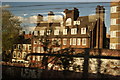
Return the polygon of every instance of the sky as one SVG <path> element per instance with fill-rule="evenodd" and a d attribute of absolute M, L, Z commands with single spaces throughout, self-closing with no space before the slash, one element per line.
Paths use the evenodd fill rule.
<path fill-rule="evenodd" d="M 58 2 L 56 3 L 57 2 L 53 3 L 55 2 L 51 3 L 47 2 L 48 3 L 38 2 L 37 3 L 31 2 L 30 4 L 30 1 L 27 3 L 23 3 L 25 2 L 21 3 L 19 2 L 17 3 L 13 3 L 13 2 L 15 2 L 15 0 L 12 0 L 12 2 L 13 1 L 12 3 L 10 3 L 9 2 L 11 1 L 11 0 L 10 0 L 9 0 L 10 1 L 8 2 L 4 2 L 8 0 L 4 0 L 5 1 L 1 4 L 6 5 L 10 5 L 10 8 L 6 8 L 9 10 L 16 16 L 18 16 L 20 20 L 21 19 L 24 23 L 24 25 L 27 25 L 31 27 L 31 26 L 35 26 L 35 24 L 29 22 L 34 21 L 35 21 L 37 15 L 39 14 L 43 15 L 47 15 L 48 11 L 52 11 L 57 15 L 61 14 L 61 11 L 62 13 L 64 9 L 69 8 L 67 9 L 72 9 L 73 7 L 77 7 L 79 9 L 80 13 L 79 17 L 80 16 L 86 16 L 90 15 L 95 14 L 95 9 L 97 5 L 103 5 L 105 7 L 106 11 L 105 16 L 106 20 L 105 21 L 107 29 L 108 34 L 109 32 L 109 28 L 110 24 L 109 26 L 110 20 L 109 21 L 110 15 L 110 11 L 109 13 L 110 8 L 109 10 L 110 6 L 109 3 L 96 3 L 82 4 L 78 2 L 75 2 L 71 4 L 71 3 Z M 89 0 L 84 0 L 85 3 L 85 1 L 91 1 Z M 91 0 L 94 1 L 99 1 L 97 0 Z M 103 0 L 98 0 L 101 1 Z M 22 2 L 22 0 L 20 1 Z M 33 0 L 31 0 L 32 2 Z M 37 1 L 35 0 L 33 1 Z M 48 0 L 44 0 L 46 1 Z M 82 0 L 80 0 L 82 1 L 84 1 Z"/>
<path fill-rule="evenodd" d="M 110 2 L 112 0 L 0 0 L 2 2 Z"/>

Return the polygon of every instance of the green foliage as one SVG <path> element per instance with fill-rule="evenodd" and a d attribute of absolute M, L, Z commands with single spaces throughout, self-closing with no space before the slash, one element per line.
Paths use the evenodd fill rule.
<path fill-rule="evenodd" d="M 22 23 L 9 12 L 11 11 L 5 10 L 3 8 L 2 13 L 2 50 L 4 51 L 13 49 L 12 48 L 13 44 L 15 41 L 15 37 L 17 37 L 19 33 L 19 31 L 21 28 L 20 27 L 20 23 Z"/>
<path fill-rule="evenodd" d="M 22 28 L 20 26 L 21 22 L 10 13 L 10 11 L 3 9 L 2 12 L 2 57 L 4 61 L 9 61 L 11 58 L 12 57 L 13 45 L 16 40 L 17 36 L 18 38 L 19 30 Z"/>

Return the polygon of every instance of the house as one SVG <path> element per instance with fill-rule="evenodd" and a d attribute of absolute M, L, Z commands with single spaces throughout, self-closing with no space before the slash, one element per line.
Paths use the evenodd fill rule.
<path fill-rule="evenodd" d="M 72 10 L 65 9 L 64 12 L 63 20 L 61 21 L 55 21 L 54 19 L 54 15 L 55 15 L 51 10 L 48 14 L 48 21 L 43 21 L 43 17 L 42 15 L 38 15 L 38 20 L 37 25 L 34 31 L 34 36 L 32 44 L 32 50 L 33 54 L 35 52 L 39 53 L 44 52 L 43 47 L 43 45 L 40 40 L 44 38 L 44 39 L 48 39 L 51 43 L 50 46 L 54 47 L 53 50 L 54 51 L 58 51 L 58 50 L 70 47 L 75 48 L 101 48 L 101 49 L 106 47 L 106 35 L 103 34 L 106 34 L 106 29 L 104 21 L 105 8 L 103 6 L 99 6 L 99 4 L 96 9 L 96 14 L 87 16 L 79 16 L 79 12 L 77 8 L 75 8 Z M 52 43 L 56 40 L 58 42 L 59 46 L 56 46 Z M 47 36 L 46 38 L 44 37 Z"/>
<path fill-rule="evenodd" d="M 29 38 L 30 39 L 25 39 L 23 35 L 20 35 L 14 44 L 14 48 L 13 53 L 12 62 L 24 63 L 26 61 L 24 60 L 27 54 L 31 53 L 31 48 L 32 50 L 31 43 L 31 39 Z"/>
<path fill-rule="evenodd" d="M 84 16 L 79 16 L 79 11 L 77 8 L 73 8 L 72 10 L 65 9 L 64 11 L 64 15 L 61 17 L 60 15 L 59 17 L 55 15 L 53 11 L 48 12 L 47 20 L 45 21 L 43 16 L 39 14 L 38 14 L 37 18 L 38 18 L 37 22 L 36 27 L 31 35 L 30 41 L 23 43 L 17 43 L 15 50 L 13 54 L 17 54 L 12 56 L 15 58 L 13 59 L 23 59 L 23 58 L 25 55 L 21 53 L 23 53 L 24 47 L 20 48 L 18 47 L 21 46 L 26 46 L 24 53 L 27 54 L 31 52 L 32 53 L 48 53 L 58 51 L 62 49 L 69 48 L 92 48 L 101 49 L 106 48 L 106 35 L 103 34 L 106 34 L 106 29 L 104 19 L 105 9 L 103 6 L 99 6 L 99 4 L 96 8 L 96 12 L 94 15 Z M 32 56 L 32 61 L 41 61 L 42 57 L 38 56 Z M 23 55 L 19 56 L 19 54 L 21 54 Z M 30 36 L 25 35 L 28 37 L 30 37 Z M 19 51 L 22 50 L 21 52 Z M 17 55 L 17 58 L 16 57 Z"/>
<path fill-rule="evenodd" d="M 111 21 L 110 28 L 110 49 L 120 49 L 120 0 L 116 0 L 112 2 L 111 3 L 110 7 L 111 7 L 110 17 Z"/>

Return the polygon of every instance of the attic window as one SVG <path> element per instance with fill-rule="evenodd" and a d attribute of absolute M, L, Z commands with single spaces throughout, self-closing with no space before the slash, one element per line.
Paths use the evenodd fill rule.
<path fill-rule="evenodd" d="M 74 21 L 74 25 L 80 25 L 80 21 Z"/>

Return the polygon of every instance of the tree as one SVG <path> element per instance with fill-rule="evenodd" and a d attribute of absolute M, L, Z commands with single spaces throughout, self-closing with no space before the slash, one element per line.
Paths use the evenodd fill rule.
<path fill-rule="evenodd" d="M 16 18 L 10 11 L 3 9 L 2 12 L 2 47 L 3 55 L 3 59 L 4 61 L 7 57 L 9 59 L 13 46 L 14 42 L 15 42 L 16 38 L 19 34 L 19 30 L 22 28 L 20 27 L 21 21 L 20 23 L 19 19 Z"/>

